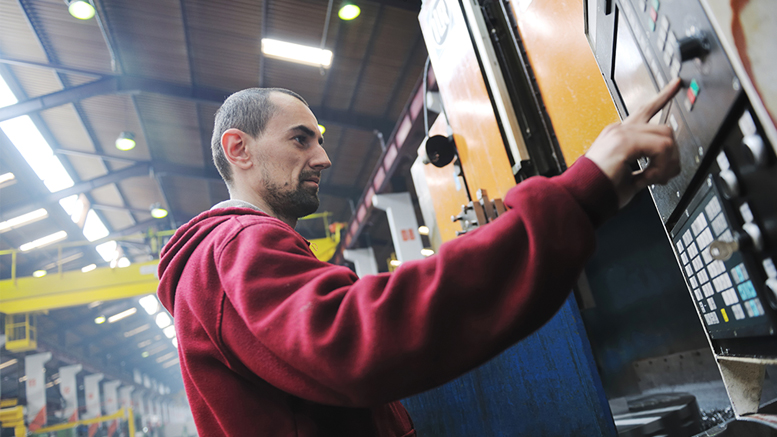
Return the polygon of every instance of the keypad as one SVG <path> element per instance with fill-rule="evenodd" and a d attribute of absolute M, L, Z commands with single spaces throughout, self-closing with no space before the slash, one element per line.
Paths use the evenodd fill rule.
<path fill-rule="evenodd" d="M 685 274 L 700 312 L 708 326 L 725 324 L 731 322 L 764 315 L 764 310 L 746 267 L 741 261 L 734 265 L 728 265 L 723 261 L 713 259 L 708 248 L 715 238 L 732 241 L 733 237 L 722 209 L 722 205 L 717 195 L 712 195 L 708 201 L 696 210 L 696 215 L 689 218 L 690 225 L 675 239 L 675 246 Z M 770 258 L 764 265 L 766 272 L 771 271 L 777 278 L 777 270 Z M 744 217 L 748 211 L 739 211 Z M 698 87 L 689 88 L 698 92 Z"/>

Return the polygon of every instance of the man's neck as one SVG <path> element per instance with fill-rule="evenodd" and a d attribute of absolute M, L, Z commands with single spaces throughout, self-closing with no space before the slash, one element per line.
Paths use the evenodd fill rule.
<path fill-rule="evenodd" d="M 254 206 L 261 211 L 284 222 L 293 228 L 296 228 L 297 218 L 289 218 L 280 215 L 272 208 L 260 197 L 253 195 L 248 195 L 230 190 L 230 200 L 245 202 Z"/>

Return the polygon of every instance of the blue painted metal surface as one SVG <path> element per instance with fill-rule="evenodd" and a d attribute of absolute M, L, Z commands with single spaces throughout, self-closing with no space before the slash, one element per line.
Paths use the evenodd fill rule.
<path fill-rule="evenodd" d="M 449 437 L 524 436 L 586 436 L 617 436 L 574 296 L 570 296 L 561 309 L 544 327 L 481 367 L 440 387 L 402 401 L 410 413 L 420 437 L 441 436 Z"/>

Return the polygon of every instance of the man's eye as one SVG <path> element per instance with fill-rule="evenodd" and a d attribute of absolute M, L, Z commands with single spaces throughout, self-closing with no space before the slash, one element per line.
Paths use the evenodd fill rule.
<path fill-rule="evenodd" d="M 305 144 L 306 137 L 304 136 L 295 136 L 293 139 L 298 142 L 302 144 Z"/>

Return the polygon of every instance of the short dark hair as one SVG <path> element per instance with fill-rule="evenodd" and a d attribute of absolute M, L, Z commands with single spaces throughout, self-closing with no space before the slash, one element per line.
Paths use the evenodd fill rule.
<path fill-rule="evenodd" d="M 232 170 L 222 148 L 221 139 L 225 131 L 232 128 L 239 129 L 254 138 L 258 137 L 264 130 L 271 117 L 276 113 L 277 107 L 270 99 L 271 93 L 283 93 L 295 97 L 309 107 L 305 100 L 295 92 L 281 88 L 249 88 L 230 95 L 216 112 L 213 134 L 211 142 L 212 155 L 215 166 L 226 183 L 231 185 L 232 179 Z"/>

